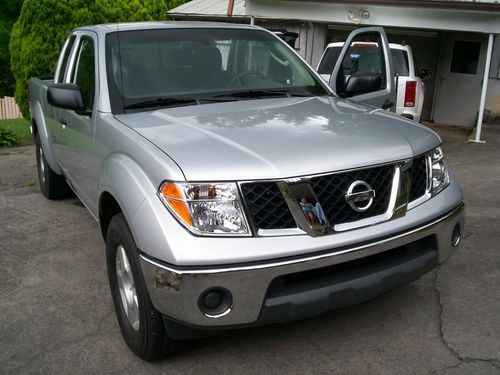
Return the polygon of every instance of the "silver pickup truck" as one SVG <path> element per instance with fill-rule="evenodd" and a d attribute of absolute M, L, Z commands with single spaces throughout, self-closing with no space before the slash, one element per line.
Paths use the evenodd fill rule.
<path fill-rule="evenodd" d="M 248 25 L 174 22 L 101 25 L 77 28 L 64 43 L 53 80 L 32 79 L 28 88 L 41 191 L 49 200 L 66 196 L 73 190 L 98 222 L 106 245 L 108 277 L 116 314 L 125 341 L 135 354 L 151 361 L 173 352 L 181 339 L 236 328 L 296 320 L 367 300 L 403 283 L 414 281 L 447 260 L 459 245 L 465 218 L 462 192 L 442 153 L 440 138 L 429 129 L 384 109 L 394 108 L 394 87 L 389 47 L 384 31 L 378 27 L 354 30 L 340 53 L 345 56 L 358 41 L 376 41 L 379 53 L 370 66 L 346 72 L 339 57 L 330 88 L 294 50 L 268 30 Z"/>

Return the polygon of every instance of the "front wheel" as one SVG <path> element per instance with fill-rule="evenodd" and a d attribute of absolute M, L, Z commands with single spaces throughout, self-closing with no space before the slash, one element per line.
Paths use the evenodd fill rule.
<path fill-rule="evenodd" d="M 164 328 L 162 316 L 152 305 L 140 266 L 137 248 L 131 232 L 123 214 L 119 213 L 112 218 L 108 228 L 106 239 L 107 265 L 108 277 L 115 310 L 123 338 L 131 350 L 138 356 L 147 361 L 157 360 L 173 353 L 177 348 L 177 342 L 169 338 Z"/>

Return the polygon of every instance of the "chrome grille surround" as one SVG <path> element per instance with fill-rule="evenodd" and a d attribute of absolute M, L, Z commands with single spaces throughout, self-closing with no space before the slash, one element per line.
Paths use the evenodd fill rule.
<path fill-rule="evenodd" d="M 424 154 L 415 158 L 368 167 L 287 179 L 248 181 L 243 181 L 239 183 L 240 188 L 254 235 L 261 236 L 280 236 L 308 234 L 313 237 L 345 231 L 372 225 L 394 219 L 405 215 L 406 211 L 422 203 L 430 198 L 430 163 L 428 156 Z M 331 229 L 326 233 L 317 234 L 313 231 L 302 213 L 297 197 L 290 197 L 290 187 L 296 184 L 304 184 L 309 186 L 313 193 L 316 201 L 320 203 L 324 210 Z M 373 203 L 373 208 L 363 213 L 356 212 L 350 208 L 344 200 L 346 190 L 349 183 L 364 178 L 372 185 L 377 193 L 377 202 Z M 266 201 L 263 196 L 258 194 L 258 190 L 264 191 L 272 198 L 271 202 Z M 267 221 L 269 217 L 273 218 L 275 222 Z M 281 199 L 277 193 L 279 190 L 282 194 Z M 353 212 L 347 211 L 346 207 Z"/>

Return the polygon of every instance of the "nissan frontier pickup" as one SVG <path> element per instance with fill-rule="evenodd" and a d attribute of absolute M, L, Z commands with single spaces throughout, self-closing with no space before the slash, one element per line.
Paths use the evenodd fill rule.
<path fill-rule="evenodd" d="M 120 329 L 129 348 L 144 360 L 154 360 L 172 353 L 183 339 L 230 329 L 297 320 L 370 299 L 401 284 L 411 282 L 445 262 L 459 246 L 464 226 L 464 209 L 462 191 L 445 158 L 439 137 L 428 128 L 393 113 L 395 100 L 391 53 L 382 28 L 355 29 L 343 46 L 329 85 L 289 46 L 270 31 L 251 25 L 185 22 L 160 22 L 98 25 L 79 28 L 70 33 L 62 49 L 53 80 L 31 79 L 29 86 L 29 100 L 41 192 L 49 199 L 63 198 L 73 191 L 99 224 L 105 242 L 109 284 Z M 343 60 L 359 42 L 376 43 L 368 59 L 342 67 Z"/>

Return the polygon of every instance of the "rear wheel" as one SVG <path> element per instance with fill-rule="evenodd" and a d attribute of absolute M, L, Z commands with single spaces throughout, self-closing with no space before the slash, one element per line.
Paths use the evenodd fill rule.
<path fill-rule="evenodd" d="M 57 174 L 52 170 L 45 157 L 38 133 L 35 136 L 37 168 L 40 188 L 41 191 L 44 196 L 49 199 L 58 199 L 71 196 L 72 192 L 69 186 L 66 182 L 64 176 Z"/>
<path fill-rule="evenodd" d="M 119 213 L 113 217 L 108 227 L 106 238 L 107 266 L 109 282 L 115 310 L 123 338 L 131 350 L 142 359 L 149 361 L 160 359 L 174 352 L 177 348 L 177 342 L 168 337 L 163 325 L 163 317 L 154 307 L 150 299 L 140 266 L 137 248 L 131 232 L 123 214 Z"/>

